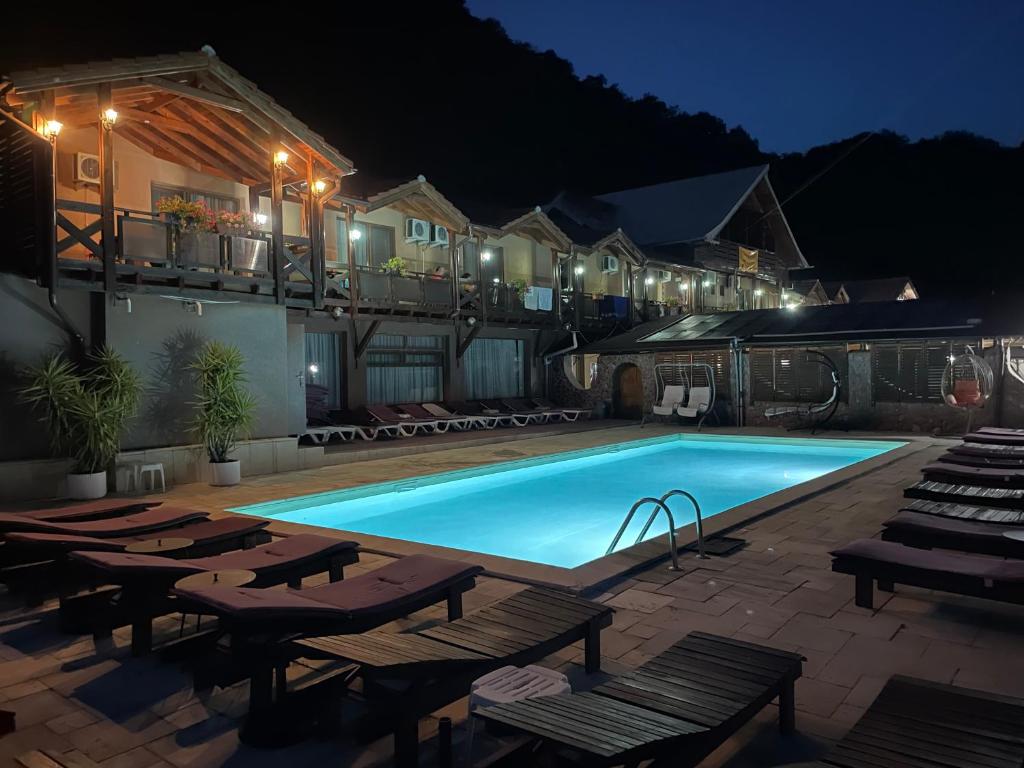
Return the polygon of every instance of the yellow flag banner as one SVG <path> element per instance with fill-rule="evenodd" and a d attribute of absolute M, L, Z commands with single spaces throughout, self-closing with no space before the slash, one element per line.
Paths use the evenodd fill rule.
<path fill-rule="evenodd" d="M 749 273 L 758 273 L 758 263 L 759 251 L 745 248 L 739 245 L 738 271 Z"/>

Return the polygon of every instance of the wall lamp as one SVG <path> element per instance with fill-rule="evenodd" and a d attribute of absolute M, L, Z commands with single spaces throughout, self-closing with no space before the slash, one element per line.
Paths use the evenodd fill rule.
<path fill-rule="evenodd" d="M 103 111 L 100 117 L 102 127 L 107 130 L 111 130 L 117 122 L 118 117 L 118 113 L 114 108 L 110 107 Z"/>

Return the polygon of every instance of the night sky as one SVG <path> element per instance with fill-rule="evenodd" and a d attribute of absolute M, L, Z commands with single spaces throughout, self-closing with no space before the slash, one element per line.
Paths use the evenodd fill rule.
<path fill-rule="evenodd" d="M 1024 2 L 1020 0 L 862 0 L 856 4 L 807 0 L 733 0 L 727 3 L 656 0 L 467 0 L 474 15 L 498 18 L 512 37 L 569 59 L 580 75 L 603 74 L 633 97 L 649 92 L 688 112 L 706 111 L 747 129 L 767 151 L 798 151 L 867 130 L 888 128 L 914 139 L 952 130 L 969 130 L 1013 146 L 1024 141 Z"/>

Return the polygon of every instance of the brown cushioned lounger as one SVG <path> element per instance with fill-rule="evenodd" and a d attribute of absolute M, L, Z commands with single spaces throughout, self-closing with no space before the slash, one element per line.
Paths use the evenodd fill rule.
<path fill-rule="evenodd" d="M 51 522 L 37 519 L 20 521 L 16 530 L 22 531 L 75 534 L 84 535 L 100 538 L 124 536 L 175 527 L 208 517 L 208 513 L 170 506 L 162 506 L 158 508 L 129 513 L 121 517 L 77 522 Z"/>
<path fill-rule="evenodd" d="M 1024 469 L 1024 458 L 1018 457 L 990 456 L 955 453 L 952 451 L 937 458 L 937 462 L 956 466 L 975 467 L 983 467 L 1017 469 Z"/>
<path fill-rule="evenodd" d="M 876 580 L 880 589 L 890 592 L 896 583 L 1019 604 L 1024 603 L 1024 561 L 1000 559 L 979 555 L 917 549 L 892 542 L 861 538 L 831 553 L 833 557 L 832 571 L 855 575 L 855 600 L 858 607 L 873 608 L 873 585 Z"/>
<path fill-rule="evenodd" d="M 461 615 L 461 595 L 475 584 L 475 577 L 483 570 L 480 566 L 423 555 L 411 555 L 351 579 L 302 590 L 264 590 L 245 587 L 235 588 L 213 587 L 189 590 L 174 590 L 175 594 L 188 600 L 197 611 L 219 616 L 235 628 L 253 628 L 265 634 L 280 631 L 297 636 L 330 633 L 360 632 L 446 599 L 450 617 Z"/>
<path fill-rule="evenodd" d="M 946 483 L 937 481 L 923 480 L 905 489 L 904 496 L 908 498 L 992 507 L 1024 510 L 1024 489 L 1000 488 L 969 484 Z"/>
<path fill-rule="evenodd" d="M 175 604 L 167 593 L 177 580 L 196 573 L 223 570 L 248 570 L 257 574 L 250 587 L 265 587 L 287 582 L 293 588 L 300 588 L 303 577 L 328 572 L 331 583 L 343 579 L 343 566 L 358 562 L 357 543 L 310 534 L 298 534 L 253 548 L 200 558 L 180 559 L 122 552 L 73 552 L 70 559 L 100 572 L 105 583 L 117 584 L 123 588 L 112 610 L 103 610 L 93 623 L 96 634 L 108 635 L 113 628 L 131 622 L 133 627 L 132 652 L 137 655 L 150 652 L 152 644 L 152 618 L 175 611 Z"/>
<path fill-rule="evenodd" d="M 102 499 L 96 501 L 67 505 L 34 507 L 22 510 L 0 512 L 0 532 L 19 530 L 18 526 L 28 521 L 67 522 L 79 522 L 117 517 L 159 506 L 163 502 L 146 499 Z"/>
<path fill-rule="evenodd" d="M 965 442 L 950 449 L 950 453 L 957 455 L 988 457 L 996 457 L 1004 459 L 1016 459 L 1024 461 L 1024 445 L 1005 445 L 971 442 Z"/>
<path fill-rule="evenodd" d="M 969 768 L 1017 767 L 1024 764 L 1024 700 L 1017 698 L 897 675 L 891 678 L 875 700 L 854 726 L 827 754 L 821 762 L 806 764 L 806 768 Z"/>
<path fill-rule="evenodd" d="M 935 462 L 924 467 L 922 471 L 926 479 L 941 482 L 971 482 L 977 485 L 1004 488 L 1024 488 L 1024 469 L 1015 469 L 999 467 L 984 467 L 968 466 L 945 462 Z"/>
<path fill-rule="evenodd" d="M 1009 532 L 1024 533 L 1024 526 L 1012 525 L 946 517 L 908 511 L 902 511 L 883 524 L 882 539 L 924 549 L 935 548 L 1024 559 L 1024 541 L 1004 536 Z"/>
<path fill-rule="evenodd" d="M 535 698 L 478 709 L 474 715 L 531 738 L 522 749 L 531 751 L 523 757 L 538 765 L 546 753 L 555 757 L 551 763 L 562 765 L 569 761 L 584 765 L 636 765 L 651 759 L 655 765 L 693 766 L 740 730 L 775 698 L 779 697 L 779 726 L 784 734 L 795 730 L 794 683 L 802 674 L 802 659 L 799 654 L 694 631 L 667 650 L 628 674 L 613 678 L 588 692 Z"/>
<path fill-rule="evenodd" d="M 967 434 L 963 438 L 965 442 L 1015 446 L 1024 446 L 1024 432 L 1011 430 L 1000 432 L 983 429 Z"/>

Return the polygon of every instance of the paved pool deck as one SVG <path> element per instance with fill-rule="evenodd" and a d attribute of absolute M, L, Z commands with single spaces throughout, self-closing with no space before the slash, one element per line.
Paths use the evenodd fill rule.
<path fill-rule="evenodd" d="M 593 597 L 616 608 L 614 625 L 603 634 L 604 674 L 587 677 L 582 670 L 582 648 L 573 647 L 550 657 L 543 663 L 566 672 L 579 689 L 640 664 L 695 629 L 801 652 L 808 659 L 796 691 L 798 735 L 781 739 L 774 726 L 774 707 L 770 707 L 700 765 L 759 768 L 818 757 L 857 720 L 890 675 L 897 673 L 1024 697 L 1024 608 L 899 586 L 894 595 L 879 594 L 874 612 L 854 607 L 852 578 L 830 572 L 828 550 L 852 539 L 876 534 L 882 522 L 900 507 L 903 488 L 919 479 L 919 469 L 951 445 L 951 441 L 910 435 L 914 448 L 867 472 L 849 476 L 807 498 L 798 498 L 732 531 L 748 545 L 730 556 L 702 561 L 686 556 L 682 572 L 670 572 L 662 562 L 602 585 Z M 10 597 L 0 594 L 0 708 L 16 712 L 18 731 L 0 739 L 0 766 L 16 765 L 15 757 L 35 748 L 82 756 L 105 767 L 317 765 L 389 765 L 389 740 L 358 746 L 341 736 L 311 740 L 283 750 L 257 750 L 238 743 L 238 724 L 246 703 L 247 685 L 197 693 L 184 666 L 128 657 L 129 630 L 115 632 L 113 642 L 98 649 L 91 638 L 59 634 L 52 602 L 28 611 Z M 166 501 L 219 512 L 229 507 L 341 487 L 652 436 L 656 430 L 623 427 L 382 459 L 247 479 L 237 488 L 218 489 L 193 484 L 169 489 Z M 467 613 L 523 588 L 521 581 L 485 576 L 465 600 Z M 464 699 L 420 721 L 424 764 L 430 765 L 439 716 L 451 716 L 460 740 L 466 718 Z M 398 631 L 444 620 L 442 608 L 430 608 L 387 627 Z M 392 559 L 370 552 L 346 574 L 364 573 Z M 179 624 L 172 616 L 161 629 L 173 634 Z M 485 740 L 479 743 L 478 758 L 495 745 Z M 900 436 L 850 433 L 850 438 Z"/>

